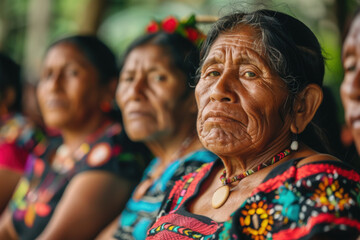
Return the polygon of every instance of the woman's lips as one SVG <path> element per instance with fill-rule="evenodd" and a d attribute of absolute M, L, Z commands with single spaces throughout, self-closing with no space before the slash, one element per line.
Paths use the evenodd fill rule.
<path fill-rule="evenodd" d="M 47 100 L 45 104 L 46 108 L 50 109 L 65 108 L 68 106 L 67 102 L 63 100 L 55 99 L 49 99 L 51 100 Z"/>
<path fill-rule="evenodd" d="M 220 112 L 214 112 L 212 111 L 204 115 L 204 121 L 219 122 L 232 122 L 236 121 L 239 122 L 239 121 L 235 119 L 232 115 L 226 113 Z"/>
<path fill-rule="evenodd" d="M 351 120 L 351 122 L 352 128 L 357 129 L 359 129 L 360 127 L 360 117 L 356 118 L 355 118 Z"/>
<path fill-rule="evenodd" d="M 126 114 L 126 115 L 128 119 L 135 119 L 148 117 L 152 117 L 152 116 L 149 112 L 141 111 L 131 111 Z"/>
<path fill-rule="evenodd" d="M 224 116 L 209 116 L 211 117 L 207 117 L 205 120 L 205 121 L 218 122 L 232 122 L 236 121 L 232 119 Z"/>

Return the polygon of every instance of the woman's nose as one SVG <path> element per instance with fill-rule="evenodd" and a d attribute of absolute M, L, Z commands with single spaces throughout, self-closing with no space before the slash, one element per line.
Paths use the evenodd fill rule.
<path fill-rule="evenodd" d="M 349 77 L 343 82 L 341 87 L 341 91 L 351 99 L 360 101 L 360 69 L 355 72 L 351 78 Z"/>
<path fill-rule="evenodd" d="M 146 81 L 146 76 L 142 75 L 144 74 L 138 74 L 140 75 L 136 76 L 130 87 L 130 93 L 132 98 L 136 98 L 137 99 L 144 96 L 144 92 L 147 84 Z"/>
<path fill-rule="evenodd" d="M 54 73 L 48 81 L 50 89 L 54 91 L 57 91 L 62 88 L 64 80 L 63 78 L 64 78 L 63 74 L 61 73 Z"/>
<path fill-rule="evenodd" d="M 228 102 L 234 102 L 236 98 L 235 92 L 233 91 L 231 81 L 233 81 L 234 77 L 232 73 L 223 73 L 225 74 L 221 75 L 211 88 L 210 99 L 211 101 Z"/>

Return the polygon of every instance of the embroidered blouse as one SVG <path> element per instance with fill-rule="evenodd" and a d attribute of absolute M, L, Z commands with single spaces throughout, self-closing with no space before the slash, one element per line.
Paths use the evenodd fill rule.
<path fill-rule="evenodd" d="M 212 170 L 213 163 L 203 165 L 199 170 L 186 176 L 173 187 L 168 199 L 164 204 L 154 225 L 149 229 L 147 239 L 253 239 L 257 240 L 272 239 L 309 239 L 317 234 L 332 231 L 344 231 L 356 237 L 360 232 L 360 175 L 350 167 L 341 162 L 327 161 L 306 164 L 297 168 L 296 164 L 301 159 L 294 159 L 281 164 L 273 169 L 259 186 L 254 189 L 250 197 L 224 222 L 216 222 L 207 217 L 189 213 L 186 208 L 187 202 L 196 196 L 201 185 Z"/>
<path fill-rule="evenodd" d="M 147 230 L 155 220 L 167 190 L 171 186 L 184 175 L 194 171 L 202 165 L 202 164 L 214 161 L 217 157 L 209 151 L 203 149 L 191 153 L 184 157 L 175 161 L 170 165 L 166 169 L 161 177 L 157 179 L 141 199 L 137 201 L 131 198 L 128 202 L 120 217 L 119 225 L 114 237 L 118 239 L 145 239 Z M 151 161 L 144 173 L 143 180 L 155 169 L 160 159 L 156 158 Z"/>
<path fill-rule="evenodd" d="M 42 133 L 25 117 L 19 113 L 14 113 L 1 118 L 0 123 L 0 169 L 6 169 L 22 173 L 25 167 L 25 163 L 29 152 L 43 137 Z"/>
<path fill-rule="evenodd" d="M 106 123 L 103 127 L 97 134 L 90 138 L 88 142 L 84 142 L 74 154 L 73 159 L 65 159 L 63 164 L 64 168 L 56 168 L 48 162 L 62 143 L 61 137 L 51 139 L 51 141 L 44 139 L 35 147 L 33 152 L 29 155 L 25 169 L 26 177 L 21 179 L 10 203 L 10 207 L 13 214 L 13 223 L 16 231 L 20 239 L 24 240 L 29 239 L 35 239 L 44 229 L 50 220 L 55 209 L 72 178 L 78 174 L 88 171 L 100 170 L 115 174 L 132 181 L 139 181 L 145 165 L 146 158 L 143 154 L 145 151 L 142 146 L 129 141 L 122 130 L 121 125 L 117 123 Z"/>

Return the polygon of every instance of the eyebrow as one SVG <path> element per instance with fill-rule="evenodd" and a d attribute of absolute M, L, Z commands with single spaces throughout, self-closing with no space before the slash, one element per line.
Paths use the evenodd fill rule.
<path fill-rule="evenodd" d="M 258 60 L 264 61 L 264 59 L 263 58 L 256 54 L 254 54 L 254 52 L 248 49 L 245 49 L 236 55 L 236 61 L 240 61 L 239 60 L 243 63 L 248 64 L 246 63 L 251 63 L 254 61 L 260 61 Z M 217 52 L 214 52 L 213 56 L 205 60 L 203 65 L 201 68 L 201 69 L 206 68 L 213 64 L 220 63 L 222 63 L 226 60 L 223 60 L 225 55 L 222 51 Z"/>
<path fill-rule="evenodd" d="M 205 60 L 203 66 L 202 64 L 201 70 L 210 66 L 211 65 L 216 64 L 214 63 L 219 63 L 219 62 L 216 58 L 216 56 L 212 56 L 211 58 Z"/>

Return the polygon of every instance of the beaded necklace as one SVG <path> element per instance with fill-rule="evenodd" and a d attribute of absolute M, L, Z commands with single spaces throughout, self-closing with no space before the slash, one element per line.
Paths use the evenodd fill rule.
<path fill-rule="evenodd" d="M 290 154 L 292 150 L 288 149 L 285 149 L 285 150 L 277 154 L 267 161 L 258 165 L 258 166 L 244 172 L 231 178 L 226 178 L 226 169 L 223 170 L 223 174 L 220 176 L 220 180 L 223 186 L 222 186 L 215 191 L 212 198 L 212 207 L 216 209 L 222 206 L 227 200 L 230 194 L 230 184 L 237 181 L 241 181 L 244 178 L 266 167 L 274 164 Z"/>

